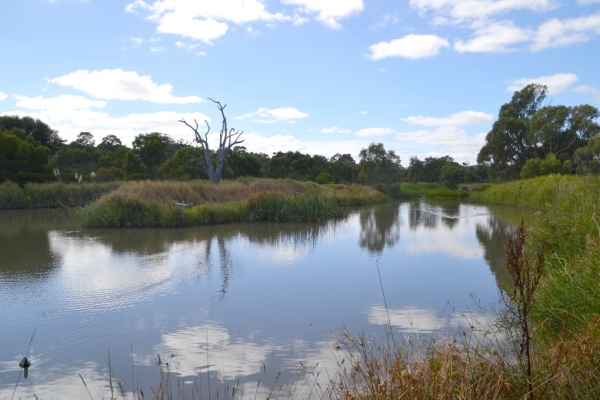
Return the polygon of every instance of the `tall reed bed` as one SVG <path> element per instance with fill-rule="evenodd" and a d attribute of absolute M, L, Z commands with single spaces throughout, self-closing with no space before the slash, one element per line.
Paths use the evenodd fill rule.
<path fill-rule="evenodd" d="M 102 183 L 68 184 L 60 182 L 48 183 L 41 184 L 33 183 L 26 184 L 23 188 L 12 182 L 8 181 L 0 185 L 0 209 L 44 208 L 49 208 L 67 206 L 83 206 L 97 200 L 103 195 L 111 192 L 122 186 L 119 182 Z"/>
<path fill-rule="evenodd" d="M 531 179 L 519 180 L 491 186 L 482 193 L 473 193 L 470 197 L 471 200 L 493 204 L 500 204 L 533 207 L 534 208 L 544 208 L 558 200 L 563 196 L 580 189 L 585 183 L 587 179 L 572 175 L 548 175 Z"/>
<path fill-rule="evenodd" d="M 78 218 L 84 226 L 113 228 L 156 227 L 174 227 L 205 224 L 216 224 L 238 222 L 274 221 L 283 222 L 316 221 L 346 216 L 348 207 L 388 200 L 388 197 L 370 188 L 361 186 L 325 185 L 287 180 L 253 179 L 240 180 L 216 185 L 201 181 L 171 183 L 167 182 L 132 182 L 105 196 L 78 212 Z M 176 203 L 187 203 L 191 208 L 180 208 Z"/>

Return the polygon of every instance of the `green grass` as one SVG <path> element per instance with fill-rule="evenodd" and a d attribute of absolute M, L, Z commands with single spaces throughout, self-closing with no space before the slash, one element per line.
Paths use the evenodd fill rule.
<path fill-rule="evenodd" d="M 68 206 L 83 206 L 99 199 L 103 195 L 112 192 L 121 186 L 121 183 L 96 183 L 70 184 L 59 182 L 38 184 L 36 183 L 28 183 L 23 188 L 12 182 L 8 181 L 0 185 L 0 209 L 46 208 L 50 208 Z"/>
<path fill-rule="evenodd" d="M 491 186 L 481 193 L 473 193 L 470 197 L 471 200 L 490 204 L 498 204 L 524 206 L 541 209 L 546 207 L 556 201 L 563 196 L 573 191 L 577 191 L 584 184 L 585 179 L 578 176 L 568 175 L 548 175 L 531 179 L 519 180 Z"/>
<path fill-rule="evenodd" d="M 555 338 L 565 330 L 576 335 L 589 329 L 593 325 L 600 322 L 600 240 L 600 178 L 558 175 L 551 175 L 495 185 L 480 194 L 474 194 L 470 200 L 531 207 L 538 209 L 538 218 L 530 228 L 530 248 L 537 248 L 546 245 L 546 272 L 540 287 L 534 312 L 535 318 L 540 324 L 538 331 L 548 338 Z"/>
<path fill-rule="evenodd" d="M 469 196 L 469 193 L 464 191 L 456 191 L 448 189 L 438 184 L 421 182 L 417 184 L 407 183 L 402 184 L 399 191 L 395 197 L 421 197 L 419 196 L 436 197 L 464 198 Z"/>
<path fill-rule="evenodd" d="M 309 182 L 265 180 L 255 179 L 223 183 L 216 185 L 194 182 L 167 183 L 163 182 L 143 182 L 129 183 L 78 211 L 77 215 L 80 222 L 87 227 L 122 228 L 149 227 L 175 227 L 195 225 L 266 221 L 285 222 L 316 221 L 344 217 L 348 212 L 349 207 L 389 200 L 387 196 L 370 188 L 362 186 L 330 185 L 319 185 Z M 173 205 L 182 202 L 190 204 L 191 208 L 184 209 Z"/>

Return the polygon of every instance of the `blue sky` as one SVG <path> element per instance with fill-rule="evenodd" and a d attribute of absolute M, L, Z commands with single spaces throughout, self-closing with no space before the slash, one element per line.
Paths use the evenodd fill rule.
<path fill-rule="evenodd" d="M 513 92 L 534 81 L 549 86 L 548 104 L 576 105 L 586 103 L 600 107 L 600 78 L 598 71 L 600 24 L 600 0 L 557 1 L 553 0 L 242 0 L 23 0 L 2 2 L 3 25 L 0 42 L 4 57 L 0 71 L 0 114 L 29 115 L 43 120 L 70 142 L 82 131 L 90 131 L 98 143 L 104 135 L 115 134 L 129 146 L 137 133 L 157 131 L 190 141 L 194 133 L 177 120 L 209 120 L 214 138 L 220 127 L 220 113 L 208 97 L 223 102 L 230 126 L 244 131 L 245 145 L 251 151 L 268 153 L 291 150 L 331 156 L 339 152 L 355 156 L 372 142 L 382 142 L 400 155 L 405 166 L 412 154 L 421 157 L 450 155 L 458 161 L 473 164 L 502 103 L 508 102 Z"/>

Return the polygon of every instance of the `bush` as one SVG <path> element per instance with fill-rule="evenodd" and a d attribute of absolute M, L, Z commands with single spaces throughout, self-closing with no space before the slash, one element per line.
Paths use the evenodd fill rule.
<path fill-rule="evenodd" d="M 334 178 L 329 174 L 325 173 L 321 173 L 315 178 L 315 182 L 318 184 L 325 184 L 332 183 L 334 182 Z"/>

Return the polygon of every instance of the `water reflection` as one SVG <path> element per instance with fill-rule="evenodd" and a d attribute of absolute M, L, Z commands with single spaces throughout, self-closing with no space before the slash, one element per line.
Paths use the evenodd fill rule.
<path fill-rule="evenodd" d="M 400 240 L 401 222 L 400 218 L 399 207 L 390 207 L 384 204 L 380 204 L 373 206 L 364 208 L 359 213 L 360 226 L 361 230 L 359 240 L 360 247 L 368 249 L 369 252 L 379 254 L 387 247 L 390 248 Z"/>
<path fill-rule="evenodd" d="M 0 349 L 0 363 L 0 399 L 14 387 L 21 355 L 16 349 L 28 347 L 22 333 L 38 328 L 32 348 L 33 369 L 19 397 L 43 393 L 48 397 L 86 397 L 78 372 L 101 393 L 106 393 L 106 365 L 102 350 L 113 349 L 114 370 L 129 392 L 133 387 L 128 377 L 131 371 L 130 344 L 134 346 L 135 381 L 146 387 L 157 384 L 156 353 L 172 365 L 174 373 L 182 377 L 208 379 L 213 386 L 238 384 L 253 394 L 258 380 L 281 371 L 285 380 L 302 382 L 311 376 L 302 365 L 316 365 L 334 374 L 339 362 L 328 341 L 329 333 L 345 326 L 356 332 L 381 334 L 390 320 L 402 332 L 428 333 L 458 322 L 442 317 L 447 304 L 465 311 L 470 292 L 489 302 L 497 298 L 497 282 L 502 283 L 505 275 L 503 265 L 504 244 L 521 214 L 485 206 L 462 204 L 455 201 L 417 199 L 408 202 L 379 204 L 358 209 L 345 220 L 333 223 L 278 224 L 266 223 L 167 229 L 103 230 L 77 227 L 70 210 L 0 212 L 0 318 L 3 322 L 3 344 Z M 389 309 L 384 308 L 376 265 L 380 266 Z"/>
<path fill-rule="evenodd" d="M 533 220 L 534 216 L 530 210 L 514 210 L 510 214 L 499 208 L 496 213 L 490 214 L 484 223 L 478 223 L 476 227 L 476 236 L 484 251 L 483 255 L 492 272 L 496 278 L 497 283 L 500 288 L 505 288 L 510 286 L 512 281 L 510 275 L 506 269 L 506 252 L 505 248 L 509 237 L 515 234 L 518 226 L 520 226 L 521 218 L 529 221 Z"/>

